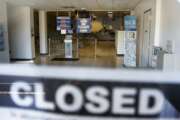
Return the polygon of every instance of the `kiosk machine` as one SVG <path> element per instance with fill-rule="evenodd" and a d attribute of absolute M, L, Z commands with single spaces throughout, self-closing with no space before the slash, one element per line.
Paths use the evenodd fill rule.
<path fill-rule="evenodd" d="M 125 50 L 124 61 L 124 65 L 127 67 L 136 67 L 136 45 L 137 33 L 136 29 L 137 30 L 136 24 L 137 18 L 134 16 L 125 16 L 124 20 L 125 26 Z"/>

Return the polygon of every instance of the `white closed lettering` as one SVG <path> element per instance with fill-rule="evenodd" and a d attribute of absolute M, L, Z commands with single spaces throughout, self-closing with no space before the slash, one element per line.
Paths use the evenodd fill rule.
<path fill-rule="evenodd" d="M 113 100 L 112 110 L 113 114 L 117 114 L 130 115 L 134 115 L 135 113 L 135 108 L 133 106 L 135 103 L 135 98 L 134 100 L 137 91 L 135 90 L 137 89 L 123 88 L 115 88 L 113 91 L 113 96 L 112 100 Z M 130 105 L 133 107 L 126 107 L 126 105 Z M 129 97 L 130 96 L 132 97 Z"/>
<path fill-rule="evenodd" d="M 109 94 L 108 90 L 106 88 L 99 86 L 95 86 L 97 87 L 93 87 L 89 88 L 86 94 L 87 98 L 90 102 L 85 105 L 85 106 L 88 112 L 89 111 L 90 113 L 97 114 L 102 114 L 108 111 L 108 110 L 110 106 L 110 104 L 107 98 Z"/>
<path fill-rule="evenodd" d="M 83 98 L 81 90 L 77 87 L 70 85 L 65 85 L 61 87 L 57 90 L 56 95 L 56 101 L 59 108 L 61 108 L 62 111 L 67 112 L 76 112 L 80 110 L 83 104 Z M 67 103 L 66 99 L 67 95 L 71 95 L 73 100 L 72 99 L 72 103 L 70 104 Z"/>
<path fill-rule="evenodd" d="M 153 116 L 161 113 L 163 109 L 164 102 L 165 98 L 161 90 L 154 88 L 144 88 L 124 87 L 120 87 L 116 86 L 111 88 L 103 86 L 88 86 L 84 89 L 78 86 L 69 84 L 62 84 L 53 91 L 46 91 L 51 93 L 53 98 L 50 100 L 47 99 L 47 94 L 42 83 L 36 83 L 16 82 L 11 85 L 10 90 L 10 96 L 13 102 L 18 106 L 30 108 L 35 106 L 37 109 L 54 111 L 57 109 L 64 112 L 69 113 L 77 113 L 82 111 L 88 114 L 96 114 L 101 115 L 105 114 L 118 115 L 128 115 L 132 116 L 136 114 L 137 115 L 144 116 L 148 115 Z"/>
<path fill-rule="evenodd" d="M 143 89 L 140 94 L 141 98 L 140 99 L 139 114 L 142 115 L 150 115 L 159 114 L 163 108 L 164 102 L 164 97 L 162 93 L 162 92 L 159 91 L 154 89 Z M 154 99 L 154 104 L 151 106 L 149 106 L 149 105 L 151 98 Z"/>
<path fill-rule="evenodd" d="M 18 105 L 19 106 L 26 107 L 30 107 L 33 103 L 33 96 L 29 93 L 32 92 L 32 88 L 28 83 L 22 82 L 15 82 L 17 83 L 13 83 L 10 89 L 10 95 L 14 103 Z"/>

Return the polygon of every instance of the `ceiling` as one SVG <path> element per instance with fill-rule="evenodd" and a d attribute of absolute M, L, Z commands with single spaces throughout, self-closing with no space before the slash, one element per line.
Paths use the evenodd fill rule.
<path fill-rule="evenodd" d="M 102 11 L 115 10 L 119 11 L 123 10 L 128 10 L 135 7 L 141 0 L 5 0 L 10 4 L 24 6 L 31 6 L 33 8 L 38 9 L 55 10 L 59 10 L 63 9 L 68 10 L 73 8 L 76 9 L 80 9 L 84 8 L 88 10 L 95 11 Z"/>

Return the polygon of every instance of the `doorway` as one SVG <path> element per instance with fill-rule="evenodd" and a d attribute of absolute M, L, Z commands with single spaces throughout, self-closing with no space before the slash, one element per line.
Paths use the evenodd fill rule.
<path fill-rule="evenodd" d="M 143 31 L 144 29 L 143 34 L 142 49 L 142 67 L 152 67 L 152 61 L 153 51 L 152 53 L 153 49 L 153 41 L 151 37 L 152 32 L 151 28 L 152 30 L 152 19 L 151 21 L 152 14 L 152 10 L 150 9 L 144 12 Z"/>

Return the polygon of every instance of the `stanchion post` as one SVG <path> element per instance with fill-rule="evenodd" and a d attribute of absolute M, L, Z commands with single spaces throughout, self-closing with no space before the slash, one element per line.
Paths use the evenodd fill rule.
<path fill-rule="evenodd" d="M 49 45 L 48 43 L 49 51 L 49 56 L 51 56 L 51 38 L 49 38 L 48 41 Z"/>
<path fill-rule="evenodd" d="M 96 61 L 97 55 L 96 57 L 97 45 L 97 38 L 95 38 L 95 51 L 94 56 Z"/>

